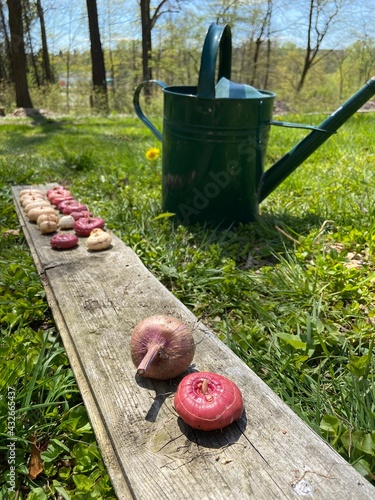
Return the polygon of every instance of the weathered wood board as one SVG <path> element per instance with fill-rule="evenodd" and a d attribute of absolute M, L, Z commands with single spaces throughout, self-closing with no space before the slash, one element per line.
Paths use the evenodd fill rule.
<path fill-rule="evenodd" d="M 159 498 L 171 500 L 192 499 L 208 500 L 251 499 L 261 500 L 295 498 L 299 496 L 310 499 L 375 499 L 375 488 L 359 474 L 280 400 L 275 393 L 210 331 L 147 270 L 133 251 L 113 234 L 113 247 L 103 252 L 89 253 L 82 238 L 77 248 L 69 251 L 57 251 L 50 248 L 49 236 L 41 235 L 35 224 L 28 222 L 19 204 L 18 193 L 24 186 L 12 187 L 16 209 L 79 386 L 118 498 L 144 500 Z M 214 371 L 230 378 L 239 386 L 244 396 L 245 410 L 243 418 L 220 431 L 193 431 L 177 417 L 173 407 L 173 398 L 179 379 L 165 382 L 138 379 L 130 357 L 129 342 L 132 329 L 145 316 L 163 313 L 179 317 L 192 326 L 197 345 L 193 368 L 200 371 Z"/>

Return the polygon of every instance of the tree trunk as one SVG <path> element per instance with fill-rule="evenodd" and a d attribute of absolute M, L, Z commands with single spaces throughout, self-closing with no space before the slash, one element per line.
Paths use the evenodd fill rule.
<path fill-rule="evenodd" d="M 140 4 L 141 10 L 142 41 L 142 76 L 144 81 L 152 79 L 152 71 L 151 67 L 152 53 L 151 23 L 150 10 L 150 0 L 141 0 Z M 150 94 L 150 90 L 147 86 L 143 89 L 146 96 Z"/>
<path fill-rule="evenodd" d="M 70 47 L 69 47 L 67 52 L 66 67 L 66 100 L 67 112 L 69 115 L 70 111 L 70 84 L 71 68 L 70 59 L 71 61 L 71 56 Z"/>
<path fill-rule="evenodd" d="M 134 75 L 133 80 L 133 84 L 135 85 L 138 83 L 137 78 L 138 68 L 137 61 L 137 57 L 138 49 L 136 40 L 132 40 L 132 55 L 131 59 L 132 63 L 132 74 Z"/>
<path fill-rule="evenodd" d="M 101 43 L 99 27 L 98 21 L 97 4 L 96 0 L 86 0 L 87 5 L 89 26 L 91 48 L 92 70 L 93 93 L 91 102 L 94 110 L 107 112 L 109 111 L 108 98 L 106 79 L 106 73 L 105 69 L 104 56 Z"/>
<path fill-rule="evenodd" d="M 10 45 L 12 77 L 15 86 L 16 98 L 16 103 L 17 107 L 32 108 L 32 103 L 29 92 L 27 79 L 25 47 L 23 38 L 22 9 L 21 0 L 7 0 L 9 16 L 9 27 L 11 35 Z"/>
<path fill-rule="evenodd" d="M 272 0 L 268 0 L 267 5 L 267 10 L 261 24 L 258 36 L 255 41 L 255 49 L 253 59 L 253 73 L 251 83 L 251 85 L 256 85 L 257 81 L 258 66 L 261 49 L 264 42 L 264 36 L 267 29 L 267 38 L 269 41 L 270 35 L 270 24 L 272 15 L 272 11 L 273 7 Z M 270 46 L 268 44 L 266 49 L 268 50 Z"/>
<path fill-rule="evenodd" d="M 10 46 L 10 42 L 4 14 L 3 6 L 3 2 L 4 1 L 0 0 L 0 20 L 1 30 L 3 34 L 5 46 L 5 54 L 3 60 L 3 78 L 6 78 L 7 82 L 12 82 L 10 60 L 11 62 Z"/>
<path fill-rule="evenodd" d="M 323 41 L 329 31 L 334 23 L 335 19 L 343 3 L 339 0 L 335 0 L 323 2 L 320 0 L 310 0 L 309 9 L 309 17 L 307 27 L 307 45 L 305 51 L 305 56 L 300 78 L 296 90 L 298 94 L 301 91 L 305 83 L 307 75 L 310 70 L 317 61 L 323 59 L 317 57 Z M 332 13 L 327 10 L 332 7 L 333 9 Z"/>
<path fill-rule="evenodd" d="M 44 12 L 42 7 L 41 0 L 36 0 L 37 13 L 39 18 L 41 31 L 42 51 L 42 55 L 43 65 L 45 80 L 48 83 L 55 83 L 55 80 L 51 66 L 50 61 L 48 49 L 46 31 L 44 17 Z"/>
<path fill-rule="evenodd" d="M 255 49 L 253 59 L 253 71 L 252 75 L 251 84 L 253 87 L 256 83 L 257 72 L 258 66 L 258 62 L 260 51 L 261 46 L 263 42 L 262 38 L 263 34 L 263 30 L 262 30 L 258 38 L 256 39 L 255 44 Z"/>
<path fill-rule="evenodd" d="M 311 47 L 307 46 L 305 56 L 304 63 L 300 77 L 296 90 L 298 94 L 301 91 L 304 85 L 307 75 L 308 72 L 311 67 L 313 59 L 311 56 L 312 50 L 311 52 Z"/>
<path fill-rule="evenodd" d="M 150 0 L 140 0 L 142 34 L 142 68 L 143 80 L 152 80 L 152 34 L 151 36 L 152 29 L 160 16 L 168 12 L 177 12 L 171 9 L 161 10 L 164 6 L 168 7 L 168 6 L 172 7 L 172 2 L 169 0 L 161 0 L 155 9 L 151 17 L 150 4 Z M 150 96 L 151 90 L 147 85 L 144 89 L 144 93 L 146 98 Z M 176 8 L 179 8 L 179 0 L 176 0 Z"/>
<path fill-rule="evenodd" d="M 272 45 L 271 38 L 271 26 L 272 10 L 273 6 L 272 4 L 272 0 L 268 0 L 267 26 L 267 40 L 266 59 L 265 70 L 264 83 L 263 88 L 267 90 L 269 78 L 270 71 L 271 55 L 271 49 Z"/>
<path fill-rule="evenodd" d="M 41 86 L 41 80 L 39 74 L 39 70 L 36 57 L 34 52 L 31 31 L 30 9 L 30 5 L 29 1 L 25 1 L 23 5 L 24 12 L 23 16 L 24 20 L 24 24 L 25 38 L 27 40 L 29 57 L 29 68 L 32 67 L 34 74 L 35 82 L 38 88 Z"/>
<path fill-rule="evenodd" d="M 265 73 L 263 87 L 266 91 L 267 90 L 269 78 L 270 71 L 271 51 L 271 40 L 270 36 L 268 36 L 267 41 L 266 61 Z"/>

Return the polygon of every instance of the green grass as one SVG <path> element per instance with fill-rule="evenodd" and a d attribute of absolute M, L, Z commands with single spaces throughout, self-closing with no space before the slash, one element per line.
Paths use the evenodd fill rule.
<path fill-rule="evenodd" d="M 375 217 L 374 193 L 375 178 L 373 140 L 375 115 L 361 114 L 354 117 L 261 204 L 261 221 L 224 230 L 176 225 L 167 217 L 159 219 L 161 186 L 159 166 L 152 165 L 144 158 L 147 148 L 159 145 L 139 121 L 131 118 L 64 119 L 33 124 L 30 120 L 9 121 L 0 126 L 0 202 L 1 240 L 0 263 L 0 354 L 6 362 L 0 364 L 1 395 L 0 408 L 0 450 L 6 447 L 6 390 L 10 385 L 16 389 L 17 480 L 21 494 L 32 491 L 28 498 L 57 498 L 59 493 L 66 498 L 113 498 L 113 492 L 90 426 L 28 249 L 19 227 L 10 192 L 11 185 L 57 182 L 69 185 L 76 196 L 106 220 L 108 227 L 134 249 L 148 268 L 234 351 L 306 422 L 370 480 L 374 481 L 375 449 L 374 329 L 375 317 L 374 289 Z M 305 134 L 300 131 L 274 127 L 270 140 L 268 163 L 272 163 Z M 26 476 L 33 439 L 43 451 L 44 469 L 33 481 Z M 318 124 L 321 118 L 290 116 L 289 120 Z M 0 462 L 0 478 L 9 466 L 3 458 Z"/>

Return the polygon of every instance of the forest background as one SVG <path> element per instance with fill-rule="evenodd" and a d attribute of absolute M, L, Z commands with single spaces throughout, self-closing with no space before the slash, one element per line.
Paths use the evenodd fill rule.
<path fill-rule="evenodd" d="M 364 84 L 375 72 L 375 39 L 371 25 L 373 0 L 282 0 L 250 1 L 236 0 L 212 1 L 163 0 L 156 2 L 148 0 L 13 0 L 0 0 L 0 105 L 5 113 L 13 113 L 16 108 L 41 108 L 57 114 L 118 113 L 132 113 L 132 99 L 135 87 L 140 81 L 154 78 L 176 85 L 196 85 L 204 36 L 211 22 L 229 23 L 232 29 L 233 47 L 232 80 L 276 92 L 281 111 L 304 112 L 332 110 Z M 160 105 L 160 91 L 153 102 Z"/>

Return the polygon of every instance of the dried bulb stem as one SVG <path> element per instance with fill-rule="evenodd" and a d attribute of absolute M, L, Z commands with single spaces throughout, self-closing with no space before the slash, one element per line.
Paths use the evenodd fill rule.
<path fill-rule="evenodd" d="M 155 358 L 159 353 L 162 346 L 160 343 L 151 343 L 146 354 L 139 365 L 137 369 L 137 374 L 141 376 L 143 376 L 146 374 L 147 370 L 152 363 Z"/>
<path fill-rule="evenodd" d="M 202 384 L 202 394 L 205 395 L 208 393 L 208 386 L 207 379 L 203 379 Z"/>

